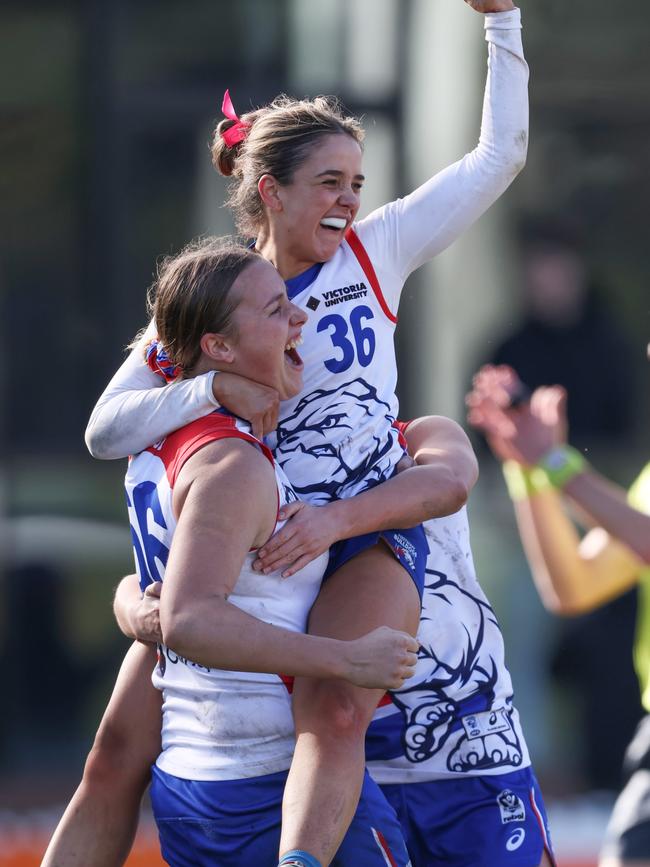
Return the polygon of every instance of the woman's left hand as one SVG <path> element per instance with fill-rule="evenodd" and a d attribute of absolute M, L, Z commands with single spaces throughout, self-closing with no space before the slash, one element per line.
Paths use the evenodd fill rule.
<path fill-rule="evenodd" d="M 333 505 L 313 506 L 303 502 L 293 502 L 281 507 L 279 520 L 286 520 L 286 524 L 278 531 L 259 549 L 257 558 L 252 565 L 255 570 L 268 574 L 283 568 L 282 577 L 289 577 L 304 567 L 315 558 L 329 549 L 331 545 L 341 537 Z"/>
<path fill-rule="evenodd" d="M 512 10 L 516 8 L 512 0 L 465 0 L 466 3 L 476 11 L 483 14 L 506 11 Z"/>

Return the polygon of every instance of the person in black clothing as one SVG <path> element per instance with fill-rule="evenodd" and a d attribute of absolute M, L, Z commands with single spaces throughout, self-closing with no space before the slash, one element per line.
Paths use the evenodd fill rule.
<path fill-rule="evenodd" d="M 590 278 L 576 235 L 566 227 L 555 224 L 528 223 L 522 231 L 523 274 L 526 311 L 524 320 L 520 327 L 501 342 L 490 360 L 494 365 L 507 364 L 514 368 L 530 389 L 554 383 L 564 386 L 572 397 L 569 407 L 569 423 L 573 442 L 580 448 L 589 448 L 594 440 L 625 436 L 631 432 L 633 409 L 636 401 L 634 383 L 630 375 L 631 357 L 627 341 L 603 302 Z"/>

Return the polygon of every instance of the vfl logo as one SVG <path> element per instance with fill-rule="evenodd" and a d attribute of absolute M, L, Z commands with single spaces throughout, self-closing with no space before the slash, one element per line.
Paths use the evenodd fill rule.
<path fill-rule="evenodd" d="M 526 834 L 525 829 L 520 827 L 514 831 L 512 835 L 508 839 L 506 843 L 506 849 L 510 852 L 514 852 L 523 844 Z"/>
<path fill-rule="evenodd" d="M 510 790 L 503 790 L 497 797 L 497 801 L 500 811 L 502 824 L 508 824 L 514 822 L 520 822 L 525 820 L 525 810 L 523 802 L 515 793 Z"/>
<path fill-rule="evenodd" d="M 417 558 L 417 551 L 414 545 L 406 538 L 401 534 L 395 533 L 393 537 L 395 543 L 393 546 L 395 554 L 406 562 L 411 570 L 415 570 L 415 562 Z"/>

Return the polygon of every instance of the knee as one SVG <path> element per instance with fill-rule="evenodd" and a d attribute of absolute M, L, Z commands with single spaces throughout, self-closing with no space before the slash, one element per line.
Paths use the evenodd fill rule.
<path fill-rule="evenodd" d="M 150 755 L 148 750 L 139 748 L 131 732 L 110 724 L 103 724 L 98 731 L 84 767 L 83 781 L 86 786 L 106 788 L 131 784 L 136 780 L 145 780 L 149 778 L 151 764 L 156 755 Z"/>
<path fill-rule="evenodd" d="M 126 736 L 107 725 L 101 728 L 98 732 L 85 764 L 84 771 L 84 782 L 89 785 L 105 786 L 118 779 L 120 775 L 125 773 L 127 768 L 126 757 Z"/>
<path fill-rule="evenodd" d="M 313 692 L 301 702 L 296 711 L 296 725 L 298 730 L 307 730 L 335 744 L 357 743 L 363 741 L 368 726 L 374 710 L 374 704 L 370 707 L 366 697 L 349 691 L 344 687 L 338 686 L 323 682 L 317 685 Z"/>

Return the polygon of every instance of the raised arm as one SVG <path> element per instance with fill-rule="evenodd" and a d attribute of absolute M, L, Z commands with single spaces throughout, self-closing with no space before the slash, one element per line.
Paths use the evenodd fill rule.
<path fill-rule="evenodd" d="M 464 505 L 478 476 L 478 465 L 471 445 L 463 429 L 452 420 L 439 416 L 420 418 L 407 426 L 406 435 L 412 466 L 374 488 L 352 497 L 317 507 L 295 502 L 283 510 L 283 516 L 294 516 L 260 551 L 256 567 L 264 570 L 285 569 L 284 575 L 291 575 L 339 540 L 375 531 L 412 527 L 426 520 L 454 513 Z"/>
<path fill-rule="evenodd" d="M 138 453 L 186 424 L 208 414 L 220 405 L 251 422 L 254 435 L 261 439 L 263 435 L 275 429 L 279 407 L 279 399 L 276 390 L 229 373 L 216 375 L 214 371 L 166 385 L 163 380 L 144 363 L 144 348 L 156 334 L 155 323 L 151 322 L 142 338 L 108 384 L 93 410 L 85 434 L 85 440 L 91 455 L 101 459 L 115 459 Z"/>
<path fill-rule="evenodd" d="M 650 560 L 650 518 L 627 504 L 624 491 L 593 470 L 566 446 L 565 392 L 557 387 L 537 389 L 529 401 L 516 408 L 508 407 L 509 391 L 513 388 L 514 372 L 508 368 L 486 368 L 475 379 L 474 390 L 469 397 L 470 421 L 484 432 L 495 455 L 502 461 L 515 511 L 522 541 L 537 588 L 546 607 L 560 614 L 577 614 L 594 608 L 624 592 L 636 583 Z M 565 511 L 568 500 L 578 506 L 597 526 L 582 539 Z"/>
<path fill-rule="evenodd" d="M 500 10 L 484 15 L 485 37 L 488 43 L 488 72 L 484 97 L 480 137 L 477 147 L 457 162 L 436 174 L 411 194 L 370 215 L 358 225 L 358 232 L 373 261 L 385 260 L 401 282 L 416 268 L 448 247 L 504 192 L 525 164 L 528 140 L 528 67 L 523 55 L 520 11 L 509 2 L 483 2 L 469 2 L 477 11 Z M 389 292 L 388 302 L 395 310 L 397 301 Z"/>
<path fill-rule="evenodd" d="M 265 458 L 244 443 L 223 440 L 209 445 L 191 457 L 181 471 L 173 499 L 179 517 L 165 573 L 160 606 L 160 621 L 164 642 L 182 655 L 207 667 L 322 677 L 342 677 L 362 686 L 384 687 L 403 682 L 415 665 L 417 643 L 407 634 L 384 628 L 356 641 L 339 641 L 285 630 L 254 618 L 228 601 L 249 550 L 265 539 L 274 526 L 277 507 L 277 493 L 273 472 Z"/>

